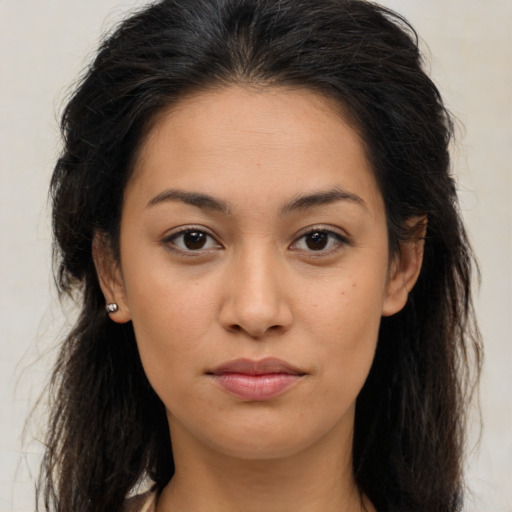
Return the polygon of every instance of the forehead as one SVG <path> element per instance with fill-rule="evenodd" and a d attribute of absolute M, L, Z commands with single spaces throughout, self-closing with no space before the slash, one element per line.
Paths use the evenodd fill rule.
<path fill-rule="evenodd" d="M 134 173 L 127 188 L 149 196 L 158 194 L 165 188 L 192 188 L 222 197 L 244 189 L 244 196 L 260 194 L 261 200 L 262 185 L 267 184 L 266 196 L 302 194 L 306 189 L 355 188 L 373 201 L 380 198 L 363 142 L 358 133 L 344 118 L 338 105 L 331 100 L 311 91 L 270 87 L 259 89 L 237 86 L 201 92 L 188 97 L 160 114 L 155 119 L 143 143 L 134 167 Z"/>

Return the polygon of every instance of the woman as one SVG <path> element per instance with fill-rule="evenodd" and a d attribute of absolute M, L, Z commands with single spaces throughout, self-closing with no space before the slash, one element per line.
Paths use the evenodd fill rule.
<path fill-rule="evenodd" d="M 464 415 L 471 386 L 479 371 L 480 347 L 471 304 L 471 252 L 457 210 L 455 187 L 449 172 L 450 119 L 437 90 L 421 68 L 415 32 L 401 17 L 380 6 L 359 0 L 164 0 L 127 19 L 104 43 L 63 114 L 65 147 L 51 180 L 59 291 L 76 295 L 82 307 L 80 317 L 65 342 L 53 376 L 54 402 L 39 492 L 46 510 L 86 511 L 153 510 L 160 512 L 200 511 L 458 511 L 462 508 Z M 126 500 L 147 481 L 152 491 Z"/>

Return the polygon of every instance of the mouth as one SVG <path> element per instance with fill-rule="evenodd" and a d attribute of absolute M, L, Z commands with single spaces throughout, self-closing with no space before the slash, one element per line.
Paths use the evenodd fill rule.
<path fill-rule="evenodd" d="M 278 397 L 300 382 L 308 374 L 284 361 L 274 358 L 267 358 L 259 361 L 247 359 L 238 359 L 222 364 L 207 374 L 216 384 L 229 394 L 245 401 L 263 401 Z"/>

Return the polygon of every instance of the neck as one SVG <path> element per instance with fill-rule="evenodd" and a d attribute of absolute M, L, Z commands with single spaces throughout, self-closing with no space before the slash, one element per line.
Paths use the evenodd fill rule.
<path fill-rule="evenodd" d="M 172 480 L 162 493 L 158 502 L 157 512 L 172 512 L 201 511 L 216 512 L 281 512 L 288 509 L 297 512 L 329 512 L 333 511 L 371 512 L 375 510 L 369 501 L 361 495 L 354 481 L 352 466 L 352 432 L 348 435 L 337 452 L 332 449 L 333 443 L 329 433 L 321 442 L 298 453 L 277 459 L 249 460 L 219 453 L 206 447 L 196 440 L 182 439 L 188 435 L 176 425 L 172 431 L 176 472 Z"/>

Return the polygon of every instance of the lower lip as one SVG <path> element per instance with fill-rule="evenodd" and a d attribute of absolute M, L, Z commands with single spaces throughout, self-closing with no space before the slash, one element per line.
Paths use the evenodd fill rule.
<path fill-rule="evenodd" d="M 237 373 L 226 373 L 212 376 L 218 385 L 231 394 L 246 401 L 265 401 L 279 396 L 296 384 L 301 379 L 301 375 L 295 374 L 276 373 L 256 375 Z"/>

